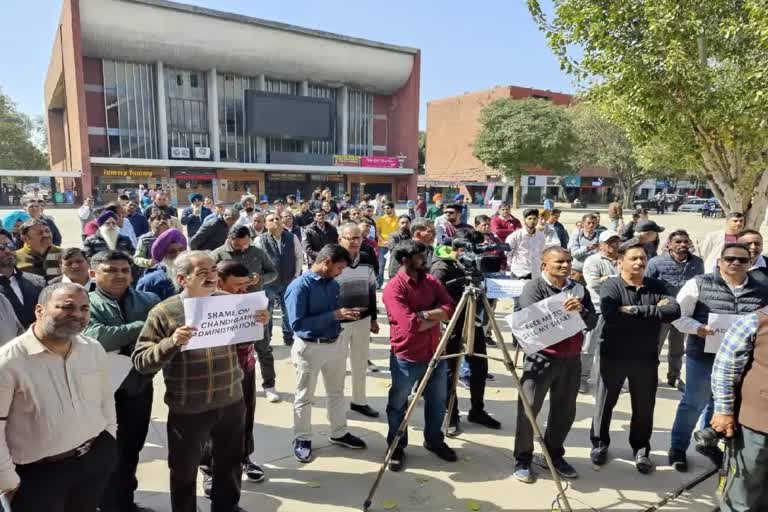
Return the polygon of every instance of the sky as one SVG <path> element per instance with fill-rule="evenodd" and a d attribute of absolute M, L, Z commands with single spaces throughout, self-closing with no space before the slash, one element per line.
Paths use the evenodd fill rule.
<path fill-rule="evenodd" d="M 420 129 L 426 129 L 426 101 L 490 88 L 497 85 L 513 85 L 565 92 L 575 91 L 571 79 L 560 69 L 557 61 L 547 46 L 544 35 L 537 30 L 522 0 L 477 0 L 470 2 L 427 0 L 385 0 L 376 2 L 369 0 L 293 0 L 186 0 L 185 3 L 393 44 L 418 48 L 422 50 Z M 34 116 L 43 114 L 43 85 L 61 7 L 61 0 L 4 0 L 0 20 L 0 87 L 28 114 Z"/>

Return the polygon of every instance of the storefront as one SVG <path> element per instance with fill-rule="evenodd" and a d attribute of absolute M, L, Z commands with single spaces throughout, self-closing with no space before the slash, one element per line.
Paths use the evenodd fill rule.
<path fill-rule="evenodd" d="M 104 204 L 115 201 L 120 195 L 126 194 L 134 198 L 138 197 L 138 189 L 140 184 L 144 185 L 146 189 L 156 189 L 160 188 L 168 190 L 173 188 L 173 181 L 167 168 L 147 168 L 143 169 L 131 168 L 103 168 L 95 167 L 92 171 L 94 178 L 94 193 L 96 204 Z"/>
<path fill-rule="evenodd" d="M 213 198 L 213 193 L 217 176 L 213 171 L 196 171 L 174 170 L 173 175 L 176 185 L 175 204 L 185 206 L 190 204 L 189 196 L 193 194 L 201 194 L 204 198 L 208 197 Z M 172 194 L 172 201 L 174 197 Z"/>
<path fill-rule="evenodd" d="M 228 204 L 233 204 L 240 201 L 243 195 L 249 194 L 259 197 L 265 192 L 264 171 L 223 170 L 217 171 L 217 183 L 216 187 L 217 191 L 214 197 L 215 200 L 222 201 Z"/>

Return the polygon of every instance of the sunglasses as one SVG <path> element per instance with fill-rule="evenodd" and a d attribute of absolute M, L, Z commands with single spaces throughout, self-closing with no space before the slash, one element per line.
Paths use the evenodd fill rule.
<path fill-rule="evenodd" d="M 750 259 L 749 257 L 724 256 L 722 259 L 727 263 L 731 264 L 735 262 L 739 262 L 741 264 L 745 264 L 749 263 Z"/>

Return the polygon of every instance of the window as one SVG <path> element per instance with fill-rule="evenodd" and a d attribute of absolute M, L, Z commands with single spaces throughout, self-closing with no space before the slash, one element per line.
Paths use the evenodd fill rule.
<path fill-rule="evenodd" d="M 190 86 L 193 88 L 197 88 L 198 86 L 198 76 L 196 73 L 192 73 L 191 75 L 190 73 Z"/>
<path fill-rule="evenodd" d="M 168 141 L 169 147 L 177 147 L 190 148 L 190 154 L 195 146 L 209 147 L 207 94 L 204 80 L 200 80 L 200 73 L 190 71 L 167 68 L 166 73 L 166 96 L 168 123 Z"/>
<path fill-rule="evenodd" d="M 181 74 L 177 74 L 176 77 L 176 82 L 178 87 L 182 87 L 183 85 L 183 77 Z"/>
<path fill-rule="evenodd" d="M 364 91 L 350 89 L 348 96 L 348 150 L 351 155 L 368 156 L 373 155 L 373 95 Z"/>

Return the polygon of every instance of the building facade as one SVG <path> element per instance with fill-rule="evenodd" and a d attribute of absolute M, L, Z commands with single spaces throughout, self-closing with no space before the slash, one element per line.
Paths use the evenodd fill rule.
<path fill-rule="evenodd" d="M 420 50 L 374 42 L 161 0 L 64 0 L 45 85 L 50 161 L 53 171 L 82 171 L 81 195 L 95 195 L 103 203 L 142 184 L 170 190 L 174 201 L 184 204 L 192 191 L 226 202 L 236 202 L 245 192 L 274 199 L 291 193 L 305 196 L 318 187 L 330 187 L 335 194 L 384 193 L 401 201 L 416 196 Z"/>

